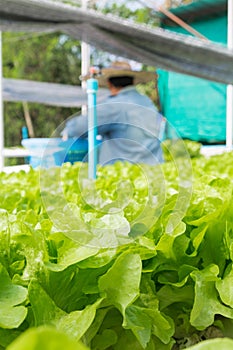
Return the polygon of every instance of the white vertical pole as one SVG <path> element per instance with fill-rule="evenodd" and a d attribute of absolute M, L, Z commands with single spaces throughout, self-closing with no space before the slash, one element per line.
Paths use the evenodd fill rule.
<path fill-rule="evenodd" d="M 233 86 L 228 84 L 227 89 L 226 112 L 226 145 L 227 149 L 231 150 L 232 148 L 233 132 Z M 228 0 L 228 19 L 227 21 L 228 25 L 227 36 L 227 40 L 228 48 L 232 50 L 233 50 L 233 0 Z"/>
<path fill-rule="evenodd" d="M 88 74 L 90 66 L 90 46 L 85 42 L 85 38 L 84 37 L 84 41 L 81 42 L 81 75 L 85 75 Z M 82 7 L 85 11 L 88 7 L 88 0 L 82 0 Z M 86 105 L 82 105 L 82 114 L 86 114 L 87 110 L 87 106 Z M 81 84 L 82 87 L 85 91 L 86 89 L 86 81 L 82 81 Z"/>
<path fill-rule="evenodd" d="M 0 32 L 0 171 L 2 171 L 4 166 L 4 157 L 3 153 L 4 149 L 4 126 L 3 109 L 3 91 L 2 80 L 3 76 L 2 67 L 2 32 Z"/>

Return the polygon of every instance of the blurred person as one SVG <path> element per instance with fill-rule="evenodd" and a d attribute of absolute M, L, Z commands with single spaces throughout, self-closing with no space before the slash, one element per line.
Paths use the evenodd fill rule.
<path fill-rule="evenodd" d="M 95 77 L 98 81 L 100 87 L 107 86 L 109 90 L 110 94 L 103 103 L 97 105 L 97 120 L 98 133 L 102 138 L 102 142 L 99 148 L 99 163 L 102 165 L 113 163 L 118 160 L 134 163 L 158 164 L 163 162 L 163 156 L 159 138 L 164 119 L 150 98 L 141 94 L 136 90 L 135 85 L 139 83 L 145 83 L 156 79 L 156 74 L 152 72 L 132 70 L 131 66 L 127 62 L 117 61 L 108 68 L 103 68 L 100 75 Z M 73 116 L 66 124 L 62 132 L 63 138 L 86 138 L 88 133 L 88 118 L 86 114 L 79 116 Z M 83 78 L 86 79 L 90 78 L 90 75 Z"/>

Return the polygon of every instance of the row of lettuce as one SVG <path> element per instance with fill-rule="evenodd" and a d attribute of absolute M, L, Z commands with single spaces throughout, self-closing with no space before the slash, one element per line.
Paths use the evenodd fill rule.
<path fill-rule="evenodd" d="M 0 333 L 0 349 L 15 350 L 53 349 L 130 350 L 166 350 L 187 348 L 194 349 L 233 349 L 233 317 L 233 195 L 233 171 L 232 152 L 206 159 L 201 157 L 192 160 L 188 157 L 175 159 L 160 166 L 135 165 L 121 162 L 98 169 L 97 181 L 88 180 L 86 163 L 66 164 L 59 168 L 35 170 L 31 169 L 28 173 L 0 174 Z"/>

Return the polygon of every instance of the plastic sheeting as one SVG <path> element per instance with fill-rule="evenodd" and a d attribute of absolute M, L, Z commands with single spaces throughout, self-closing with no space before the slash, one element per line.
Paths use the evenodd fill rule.
<path fill-rule="evenodd" d="M 152 28 L 146 25 L 140 25 L 128 20 L 124 20 L 116 16 L 100 14 L 99 12 L 87 10 L 83 10 L 77 7 L 70 5 L 47 0 L 0 0 L 0 30 L 5 31 L 39 31 L 43 32 L 52 31 L 62 31 L 80 40 L 84 40 L 98 48 L 130 59 L 160 68 L 204 78 L 210 80 L 225 83 L 233 83 L 233 51 L 229 50 L 226 46 L 188 36 L 183 34 L 179 34 L 160 28 Z"/>
<path fill-rule="evenodd" d="M 3 100 L 8 101 L 20 101 L 35 102 L 50 105 L 66 107 L 79 107 L 83 105 L 87 104 L 87 95 L 86 91 L 79 86 L 60 84 L 33 81 L 27 80 L 13 79 L 9 79 L 3 78 Z M 109 93 L 107 89 L 98 89 L 98 98 L 97 100 L 99 104 L 107 97 Z"/>

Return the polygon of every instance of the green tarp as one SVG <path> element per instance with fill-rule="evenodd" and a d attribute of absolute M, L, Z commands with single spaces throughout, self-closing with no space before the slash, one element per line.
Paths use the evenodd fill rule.
<path fill-rule="evenodd" d="M 181 137 L 203 142 L 212 143 L 217 143 L 224 142 L 226 138 L 226 85 L 212 82 L 202 79 L 178 73 L 159 70 L 158 87 L 160 98 L 161 109 L 168 121 L 168 137 L 172 137 L 171 129 L 175 129 Z M 217 18 L 211 18 L 207 20 L 192 23 L 192 27 L 208 38 L 209 40 L 225 44 L 227 39 L 227 20 L 225 14 Z M 180 33 L 187 33 L 185 30 L 179 27 L 168 28 Z"/>

